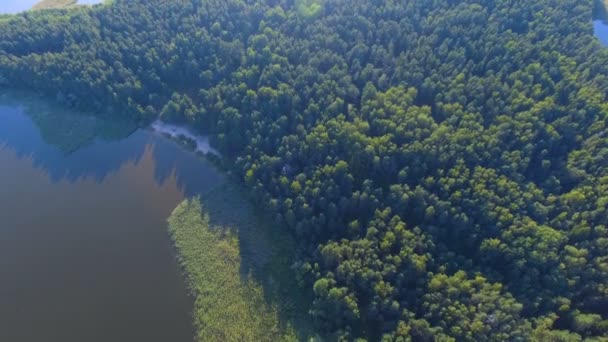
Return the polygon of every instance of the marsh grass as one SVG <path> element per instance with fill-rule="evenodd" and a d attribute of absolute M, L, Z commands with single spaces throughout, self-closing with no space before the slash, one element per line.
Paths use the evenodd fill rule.
<path fill-rule="evenodd" d="M 48 9 L 61 8 L 65 8 L 75 6 L 77 2 L 77 0 L 43 0 L 34 5 L 32 9 L 37 10 Z"/>
<path fill-rule="evenodd" d="M 194 320 L 198 341 L 284 341 L 307 340 L 311 335 L 307 312 L 310 299 L 306 292 L 298 287 L 291 265 L 293 261 L 294 242 L 289 235 L 266 222 L 265 218 L 256 216 L 255 211 L 237 186 L 227 182 L 217 186 L 214 190 L 198 198 L 187 199 L 176 208 L 169 220 L 169 229 L 188 279 L 189 286 L 195 298 Z"/>

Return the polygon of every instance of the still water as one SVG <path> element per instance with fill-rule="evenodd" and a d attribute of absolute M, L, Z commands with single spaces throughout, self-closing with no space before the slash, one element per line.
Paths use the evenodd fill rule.
<path fill-rule="evenodd" d="M 192 300 L 189 296 L 167 232 L 166 220 L 177 204 L 186 196 L 205 193 L 222 181 L 221 175 L 213 166 L 171 141 L 149 130 L 132 131 L 127 125 L 68 112 L 36 99 L 13 95 L 0 94 L 0 341 L 24 342 L 39 341 L 134 341 L 192 341 Z"/>
<path fill-rule="evenodd" d="M 606 20 L 594 20 L 593 22 L 594 30 L 594 34 L 598 39 L 602 45 L 604 47 L 608 46 L 608 25 Z"/>
<path fill-rule="evenodd" d="M 31 9 L 34 5 L 41 1 L 39 0 L 0 0 L 0 14 L 12 14 L 17 13 Z M 83 4 L 91 5 L 103 2 L 103 0 L 79 0 L 78 3 Z"/>

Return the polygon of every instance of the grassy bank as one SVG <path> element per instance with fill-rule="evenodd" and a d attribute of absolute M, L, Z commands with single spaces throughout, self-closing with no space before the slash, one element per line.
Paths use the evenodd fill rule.
<path fill-rule="evenodd" d="M 263 220 L 257 217 L 236 186 L 223 183 L 210 193 L 198 198 L 186 200 L 177 207 L 169 220 L 169 229 L 178 251 L 181 263 L 187 273 L 189 285 L 195 298 L 194 320 L 198 341 L 263 341 L 306 340 L 310 334 L 307 320 L 308 300 L 306 295 L 297 285 L 293 272 L 290 268 L 292 261 L 293 243 L 289 237 L 271 226 L 263 224 Z"/>
<path fill-rule="evenodd" d="M 78 0 L 43 0 L 34 5 L 32 9 L 37 10 L 45 9 L 60 8 L 65 8 L 70 7 L 76 5 L 77 1 Z"/>

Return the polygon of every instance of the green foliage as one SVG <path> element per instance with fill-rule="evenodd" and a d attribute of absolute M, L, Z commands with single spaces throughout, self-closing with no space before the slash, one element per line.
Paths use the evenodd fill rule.
<path fill-rule="evenodd" d="M 221 186 L 213 193 L 220 195 L 214 200 L 228 201 L 227 205 L 233 210 L 230 214 L 240 218 L 227 220 L 216 215 L 227 215 L 220 212 L 217 204 L 204 209 L 199 198 L 186 200 L 177 207 L 169 220 L 169 229 L 178 251 L 196 301 L 194 315 L 199 341 L 262 341 L 297 340 L 296 329 L 303 328 L 296 315 L 301 308 L 290 308 L 287 300 L 295 304 L 294 298 L 286 298 L 282 291 L 298 291 L 292 283 L 292 271 L 278 260 L 269 261 L 263 256 L 253 256 L 248 253 L 247 244 L 252 243 L 250 236 L 257 235 L 255 248 L 263 248 L 263 234 L 269 234 L 268 229 L 257 228 L 254 217 L 239 207 L 238 193 L 226 186 Z M 279 249 L 281 254 L 269 254 L 274 259 L 284 258 L 287 252 Z M 252 268 L 248 273 L 242 273 L 248 266 Z M 285 288 L 277 290 L 275 282 Z M 257 230 L 248 233 L 240 230 Z M 300 335 L 305 332 L 297 330 Z"/>
<path fill-rule="evenodd" d="M 572 341 L 605 339 L 608 315 L 608 118 L 608 54 L 592 35 L 593 2 L 573 0 L 551 1 L 464 0 L 402 1 L 326 0 L 116 1 L 110 5 L 66 11 L 38 11 L 0 19 L 0 83 L 47 93 L 68 106 L 102 112 L 117 112 L 143 123 L 157 117 L 184 122 L 211 133 L 215 145 L 274 221 L 297 239 L 299 281 L 315 293 L 311 312 L 318 330 L 341 340 L 505 340 Z"/>
<path fill-rule="evenodd" d="M 74 6 L 77 2 L 77 0 L 42 0 L 33 6 L 33 9 L 38 10 L 44 9 L 63 8 Z"/>
<path fill-rule="evenodd" d="M 435 276 L 430 279 L 424 300 L 425 316 L 430 322 L 442 327 L 450 336 L 454 336 L 460 341 L 477 341 L 488 338 L 492 341 L 520 340 L 529 334 L 530 329 L 520 315 L 523 306 L 516 301 L 510 294 L 503 294 L 501 284 L 489 284 L 482 276 L 476 276 L 472 279 L 468 279 L 464 271 L 460 271 L 452 276 L 441 274 Z"/>
<path fill-rule="evenodd" d="M 312 18 L 319 15 L 322 10 L 323 5 L 322 0 L 296 0 L 296 8 L 299 15 L 305 18 Z"/>
<path fill-rule="evenodd" d="M 195 311 L 194 315 L 200 341 L 221 340 L 272 340 L 281 336 L 277 324 L 276 309 L 272 308 L 266 309 L 262 289 L 249 279 L 241 281 L 239 271 L 240 258 L 237 238 L 230 234 L 223 236 L 221 230 L 214 230 L 209 224 L 209 216 L 202 214 L 201 202 L 195 199 L 186 201 L 177 207 L 169 220 L 170 230 L 180 253 L 196 298 Z"/>

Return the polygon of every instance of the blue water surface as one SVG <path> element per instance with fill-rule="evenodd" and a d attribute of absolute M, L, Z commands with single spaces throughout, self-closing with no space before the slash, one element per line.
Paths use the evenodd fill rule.
<path fill-rule="evenodd" d="M 0 14 L 13 14 L 25 11 L 30 9 L 41 0 L 0 0 Z M 79 0 L 78 3 L 83 4 L 91 5 L 103 2 L 103 0 Z"/>

